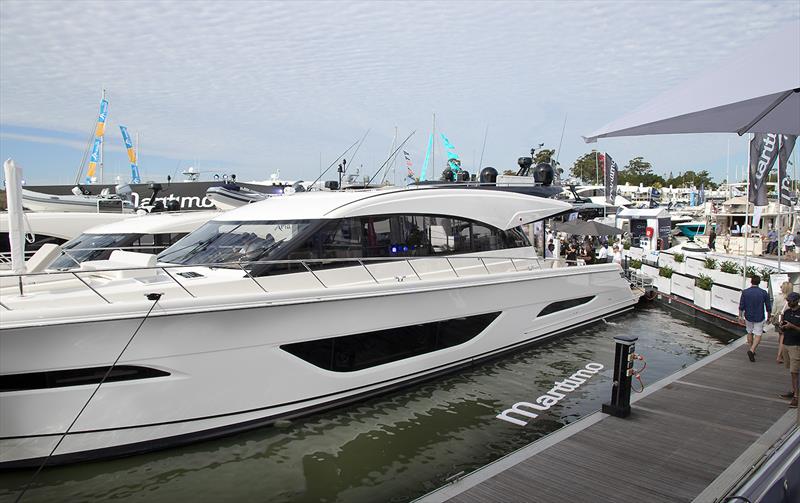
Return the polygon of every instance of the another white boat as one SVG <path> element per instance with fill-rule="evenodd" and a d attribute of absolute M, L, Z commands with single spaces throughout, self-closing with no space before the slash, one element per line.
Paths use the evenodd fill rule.
<path fill-rule="evenodd" d="M 263 201 L 272 194 L 256 191 L 236 184 L 226 184 L 219 186 L 212 186 L 207 189 L 206 195 L 214 204 L 219 210 L 228 210 L 256 202 Z M 283 194 L 283 188 L 279 188 L 279 194 Z"/>
<path fill-rule="evenodd" d="M 30 256 L 42 246 L 46 244 L 60 245 L 76 237 L 89 228 L 135 217 L 135 213 L 102 213 L 50 212 L 26 212 L 24 217 L 26 234 L 25 254 Z M 6 212 L 1 212 L 0 217 L 0 271 L 10 265 L 9 226 L 9 220 Z"/>
<path fill-rule="evenodd" d="M 61 255 L 47 267 L 48 269 L 67 270 L 79 267 L 82 262 L 108 260 L 113 251 L 120 250 L 151 254 L 158 254 L 220 213 L 219 211 L 192 211 L 189 212 L 145 214 L 116 222 L 91 228 L 61 246 Z"/>
<path fill-rule="evenodd" d="M 129 454 L 230 434 L 345 403 L 457 369 L 632 308 L 635 299 L 617 264 L 559 267 L 561 261 L 539 259 L 521 227 L 571 210 L 567 203 L 501 191 L 436 188 L 355 192 L 313 192 L 273 198 L 221 214 L 158 256 L 116 251 L 111 258 L 120 264 L 144 264 L 149 267 L 102 270 L 102 260 L 80 271 L 23 276 L 25 295 L 20 297 L 16 278 L 0 278 L 0 298 L 0 467 L 39 465 L 51 453 L 50 464 Z"/>
<path fill-rule="evenodd" d="M 47 194 L 24 189 L 22 191 L 23 206 L 32 211 L 55 212 L 103 212 L 130 213 L 135 210 L 133 203 L 126 199 L 123 194 L 111 194 L 106 190 L 99 195 L 83 194 L 79 187 L 74 187 L 72 195 L 59 195 Z"/>

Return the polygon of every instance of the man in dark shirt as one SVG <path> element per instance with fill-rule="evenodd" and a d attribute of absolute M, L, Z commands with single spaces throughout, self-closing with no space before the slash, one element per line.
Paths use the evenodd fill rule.
<path fill-rule="evenodd" d="M 791 399 L 790 408 L 796 408 L 798 404 L 798 373 L 800 373 L 800 295 L 796 292 L 791 292 L 787 297 L 788 308 L 783 313 L 781 326 L 783 330 L 784 347 L 783 352 L 783 360 L 787 369 L 789 369 L 792 388 L 791 393 L 781 394 L 780 397 L 787 399 Z"/>
<path fill-rule="evenodd" d="M 760 280 L 760 276 L 753 276 L 751 279 L 751 287 L 742 291 L 739 308 L 740 312 L 739 319 L 744 319 L 746 327 L 748 348 L 747 355 L 751 362 L 755 362 L 755 357 L 756 349 L 760 343 L 763 332 L 765 317 L 765 313 L 770 313 L 772 308 L 772 304 L 768 294 L 766 291 L 758 287 Z"/>

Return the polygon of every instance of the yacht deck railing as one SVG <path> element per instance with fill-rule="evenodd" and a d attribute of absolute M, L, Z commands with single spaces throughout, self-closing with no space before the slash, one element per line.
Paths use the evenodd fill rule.
<path fill-rule="evenodd" d="M 54 281 L 63 278 L 73 278 L 107 304 L 114 304 L 113 300 L 92 285 L 91 278 L 101 276 L 116 278 L 147 278 L 162 274 L 193 299 L 199 296 L 197 291 L 192 292 L 186 282 L 191 282 L 192 276 L 185 276 L 183 281 L 177 278 L 191 269 L 203 268 L 218 269 L 238 269 L 262 292 L 269 293 L 269 289 L 258 280 L 305 272 L 312 276 L 318 286 L 324 289 L 340 286 L 370 283 L 383 284 L 393 282 L 439 280 L 445 275 L 451 278 L 505 273 L 566 266 L 564 259 L 544 259 L 536 257 L 460 256 L 427 256 L 421 257 L 333 258 L 262 261 L 248 261 L 178 265 L 163 264 L 152 266 L 97 268 L 17 274 L 4 274 L 0 277 L 2 288 L 6 293 L 18 287 L 22 295 L 26 286 L 47 285 L 50 280 L 36 281 L 40 279 L 50 278 Z M 367 273 L 359 279 L 351 274 L 343 283 L 341 277 L 325 278 L 327 271 L 344 271 L 352 273 L 352 268 L 342 265 L 349 263 Z M 253 266 L 285 266 L 290 270 L 272 274 L 253 276 L 251 272 Z M 8 303 L 0 300 L 0 307 L 8 311 L 15 310 Z M 430 265 L 438 260 L 442 265 L 441 269 L 430 270 Z M 390 264 L 407 266 L 406 270 L 386 268 Z M 427 270 L 422 266 L 427 263 Z"/>

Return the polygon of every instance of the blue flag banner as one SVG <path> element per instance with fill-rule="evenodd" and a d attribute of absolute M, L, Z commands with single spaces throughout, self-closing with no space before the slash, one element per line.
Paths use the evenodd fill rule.
<path fill-rule="evenodd" d="M 446 149 L 450 150 L 454 150 L 455 148 L 446 136 L 442 133 L 440 133 L 443 143 Z"/>
<path fill-rule="evenodd" d="M 441 138 L 444 145 L 447 150 L 448 162 L 447 161 L 448 166 L 452 171 L 457 172 L 461 170 L 459 157 L 455 151 L 455 147 L 443 133 L 440 133 Z"/>
<path fill-rule="evenodd" d="M 424 161 L 421 171 L 420 176 L 420 181 L 426 181 L 427 168 L 429 163 L 430 157 L 431 152 L 433 147 L 433 134 L 431 133 L 429 137 L 429 140 Z"/>
<path fill-rule="evenodd" d="M 140 179 L 137 161 L 137 154 L 135 150 L 126 126 L 120 125 L 120 128 L 123 139 L 129 158 L 131 169 L 131 183 L 140 183 Z"/>
<path fill-rule="evenodd" d="M 97 164 L 99 160 L 100 147 L 102 142 L 102 137 L 97 137 L 99 138 L 95 138 L 89 163 L 87 172 L 86 183 L 92 183 L 95 173 Z"/>

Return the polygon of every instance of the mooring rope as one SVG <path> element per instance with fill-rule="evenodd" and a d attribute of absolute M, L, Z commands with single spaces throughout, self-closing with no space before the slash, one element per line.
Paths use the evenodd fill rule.
<path fill-rule="evenodd" d="M 164 293 L 151 293 L 146 295 L 147 299 L 153 301 L 153 303 L 123 348 L 97 385 L 76 416 L 47 456 L 39 466 L 31 478 L 22 489 L 14 503 L 20 502 L 24 495 L 46 465 L 57 449 L 61 444 L 86 408 L 99 390 L 123 355 L 161 298 Z"/>

